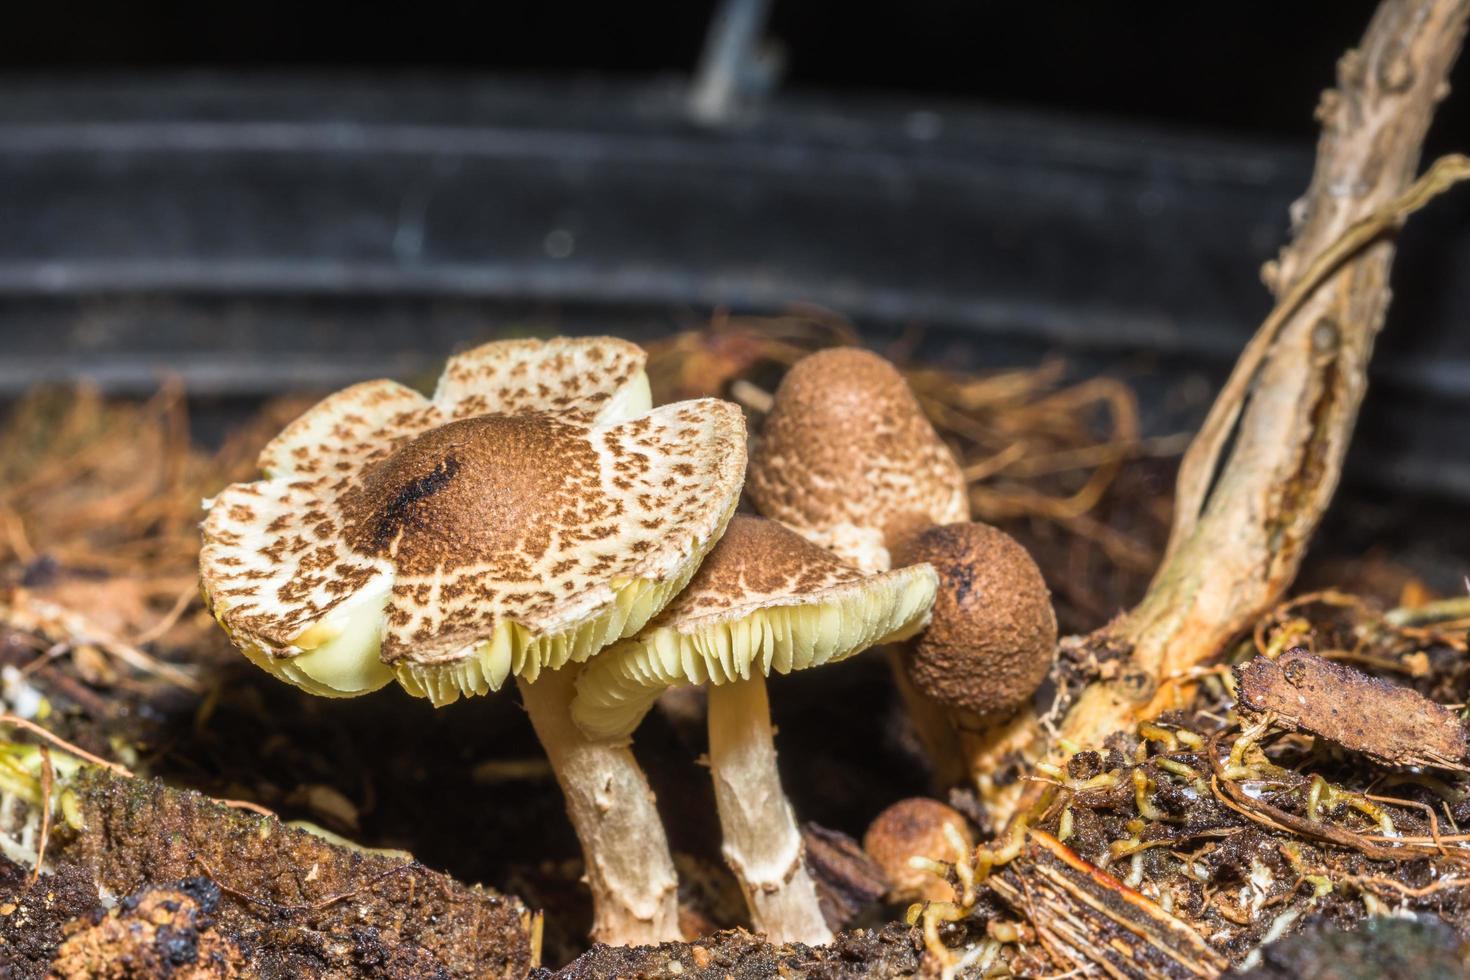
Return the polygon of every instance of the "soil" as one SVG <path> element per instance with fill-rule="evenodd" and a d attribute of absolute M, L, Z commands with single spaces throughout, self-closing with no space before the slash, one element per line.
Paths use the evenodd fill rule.
<path fill-rule="evenodd" d="M 560 971 L 543 970 L 534 975 L 537 980 L 591 980 L 609 977 L 689 977 L 698 980 L 768 980 L 773 977 L 806 977 L 815 980 L 880 980 L 915 976 L 920 970 L 922 952 L 909 928 L 893 925 L 877 930 L 861 930 L 841 935 L 831 946 L 816 948 L 799 945 L 773 947 L 742 931 L 718 932 L 695 943 L 636 948 L 596 947 Z"/>

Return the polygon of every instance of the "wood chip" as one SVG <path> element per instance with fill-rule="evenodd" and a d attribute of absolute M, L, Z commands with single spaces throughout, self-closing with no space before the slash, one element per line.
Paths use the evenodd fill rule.
<path fill-rule="evenodd" d="M 1087 861 L 1051 835 L 1033 829 L 1020 856 L 991 875 L 987 885 L 1015 909 L 1023 910 L 1045 946 L 1055 957 L 1070 960 L 1076 973 L 1104 975 L 1122 980 L 1149 978 L 1210 978 L 1219 976 L 1229 964 L 1187 923 L 1148 898 Z"/>
<path fill-rule="evenodd" d="M 1256 715 L 1271 713 L 1278 726 L 1316 735 L 1351 750 L 1390 765 L 1416 765 L 1470 771 L 1470 736 L 1456 714 L 1411 689 L 1382 680 L 1316 656 L 1301 648 L 1292 648 L 1273 660 L 1260 656 L 1237 668 L 1241 709 Z"/>

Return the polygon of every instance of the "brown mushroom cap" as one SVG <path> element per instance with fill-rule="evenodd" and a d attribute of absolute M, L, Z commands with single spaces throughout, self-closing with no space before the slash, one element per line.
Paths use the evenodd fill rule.
<path fill-rule="evenodd" d="M 778 387 L 761 438 L 752 454 L 746 487 L 757 509 L 868 571 L 888 568 L 886 546 L 920 526 L 965 520 L 969 516 L 963 477 L 953 456 L 932 427 L 902 375 L 882 357 L 859 348 L 835 348 L 807 356 L 792 367 Z"/>
<path fill-rule="evenodd" d="M 216 617 L 253 662 L 312 693 L 335 696 L 366 693 L 395 678 L 411 693 L 441 702 L 498 688 L 511 672 L 532 681 L 540 670 L 582 660 L 640 627 L 681 589 L 721 533 L 738 500 L 744 461 L 744 427 L 738 407 L 711 398 L 648 410 L 642 351 L 622 340 L 592 338 L 490 344 L 450 360 L 433 400 L 387 381 L 361 384 L 324 400 L 271 442 L 260 459 L 269 479 L 230 486 L 208 506 L 200 568 L 205 592 Z"/>
<path fill-rule="evenodd" d="M 924 624 L 937 582 L 933 571 L 921 563 L 885 573 L 864 574 L 775 521 L 738 513 L 685 590 L 641 633 L 604 651 L 579 675 L 572 715 L 582 729 L 597 737 L 617 737 L 631 732 L 664 689 L 681 684 L 724 684 L 758 675 L 783 674 L 836 662 L 877 644 L 910 636 Z"/>
<path fill-rule="evenodd" d="M 966 522 L 931 528 L 905 543 L 895 554 L 899 565 L 926 561 L 938 571 L 940 583 L 929 626 L 905 646 L 904 665 L 915 686 L 928 697 L 951 707 L 986 715 L 1012 711 L 1026 702 L 1045 678 L 1055 657 L 1058 629 L 1047 586 L 1030 553 L 1007 534 L 987 525 Z"/>
<path fill-rule="evenodd" d="M 914 867 L 910 863 L 915 856 L 948 863 L 958 862 L 975 845 L 963 815 L 951 807 L 930 798 L 911 798 L 898 801 L 879 814 L 864 833 L 863 846 L 865 851 L 883 871 L 890 885 L 888 896 L 891 902 L 935 901 L 952 901 L 955 897 L 950 883 L 930 871 Z"/>

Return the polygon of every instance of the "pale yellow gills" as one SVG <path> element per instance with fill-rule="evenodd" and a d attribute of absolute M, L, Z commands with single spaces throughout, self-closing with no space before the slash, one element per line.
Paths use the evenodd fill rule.
<path fill-rule="evenodd" d="M 629 734 L 665 688 L 683 684 L 720 685 L 758 675 L 783 674 L 835 662 L 879 644 L 908 637 L 926 624 L 938 581 L 934 570 L 926 563 L 878 574 L 865 574 L 774 521 L 738 514 L 686 589 L 646 630 L 605 650 L 581 674 L 572 716 L 591 736 L 614 737 Z"/>
<path fill-rule="evenodd" d="M 331 396 L 302 416 L 266 447 L 259 460 L 269 479 L 228 487 L 209 504 L 200 563 L 204 590 L 216 617 L 253 662 L 316 695 L 347 696 L 368 693 L 396 678 L 408 691 L 440 703 L 499 688 L 511 673 L 532 681 L 540 670 L 582 660 L 639 629 L 681 589 L 719 536 L 738 502 L 745 461 L 744 419 L 734 405 L 708 398 L 650 410 L 643 351 L 630 343 L 610 338 L 496 342 L 451 359 L 432 400 L 388 380 L 365 383 Z"/>
<path fill-rule="evenodd" d="M 903 376 L 881 356 L 858 348 L 837 348 L 808 355 L 793 366 L 778 387 L 751 460 L 747 489 L 761 515 L 778 520 L 865 571 L 881 571 L 890 567 L 889 549 L 905 536 L 930 525 L 962 521 L 969 517 L 965 482 L 956 460 L 929 422 Z"/>

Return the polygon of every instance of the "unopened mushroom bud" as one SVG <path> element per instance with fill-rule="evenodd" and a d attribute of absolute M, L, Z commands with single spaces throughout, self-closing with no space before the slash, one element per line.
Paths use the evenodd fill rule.
<path fill-rule="evenodd" d="M 965 520 L 969 517 L 964 480 L 955 458 L 933 428 L 903 376 L 884 358 L 860 348 L 836 348 L 809 355 L 792 366 L 778 387 L 758 445 L 752 454 L 746 488 L 761 514 L 780 521 L 863 570 L 880 571 L 890 568 L 889 549 L 904 537 L 928 525 Z"/>
<path fill-rule="evenodd" d="M 790 369 L 777 389 L 759 441 L 752 451 L 746 488 L 758 510 L 865 571 L 883 571 L 892 567 L 891 550 L 928 526 L 963 521 L 969 518 L 966 483 L 956 460 L 925 415 L 914 393 L 896 367 L 875 353 L 857 348 L 837 348 L 808 355 Z M 915 730 L 933 765 L 936 785 L 948 785 L 963 778 L 964 764 L 951 720 L 915 690 L 890 650 L 896 684 Z"/>
<path fill-rule="evenodd" d="M 1030 554 L 1008 534 L 987 525 L 966 522 L 931 528 L 906 542 L 897 552 L 898 564 L 929 563 L 938 572 L 940 584 L 928 628 L 905 644 L 903 662 L 910 681 L 926 696 L 949 707 L 989 718 L 1007 715 L 1028 702 L 1048 674 L 1056 653 L 1058 628 L 1046 583 Z"/>
<path fill-rule="evenodd" d="M 889 882 L 888 900 L 894 903 L 954 901 L 953 886 L 940 875 L 938 865 L 956 863 L 974 848 L 974 841 L 964 817 L 951 807 L 931 798 L 909 798 L 891 805 L 876 817 L 864 834 L 863 847 L 867 854 L 881 867 Z"/>

